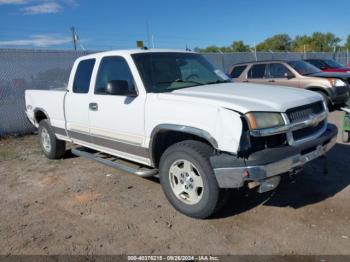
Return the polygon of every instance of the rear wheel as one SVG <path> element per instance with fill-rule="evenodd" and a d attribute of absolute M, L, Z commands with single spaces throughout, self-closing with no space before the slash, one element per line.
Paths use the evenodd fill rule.
<path fill-rule="evenodd" d="M 43 152 L 47 158 L 52 159 L 58 159 L 62 157 L 64 155 L 65 151 L 65 141 L 64 141 L 57 139 L 49 122 L 47 119 L 40 121 L 38 130 L 39 136 L 39 141 Z"/>
<path fill-rule="evenodd" d="M 212 168 L 209 161 L 209 158 L 213 151 L 211 147 L 204 143 L 196 141 L 188 140 L 173 145 L 166 150 L 163 154 L 160 161 L 160 180 L 164 193 L 171 204 L 180 212 L 188 216 L 198 218 L 206 218 L 210 216 L 222 206 L 222 195 L 219 188 Z"/>

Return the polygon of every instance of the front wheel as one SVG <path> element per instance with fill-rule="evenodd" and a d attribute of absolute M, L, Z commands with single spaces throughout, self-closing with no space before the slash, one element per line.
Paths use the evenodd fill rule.
<path fill-rule="evenodd" d="M 212 154 L 213 150 L 210 146 L 204 143 L 196 141 L 189 140 L 174 144 L 165 151 L 162 156 L 160 162 L 160 180 L 164 193 L 171 204 L 180 212 L 188 216 L 196 218 L 206 218 L 212 215 L 221 206 L 221 194 L 212 168 L 209 161 L 209 156 Z"/>
<path fill-rule="evenodd" d="M 43 152 L 47 158 L 52 159 L 58 159 L 62 157 L 64 155 L 65 151 L 65 141 L 60 140 L 56 138 L 55 134 L 48 120 L 46 119 L 42 120 L 39 124 L 38 132 L 39 136 L 39 141 Z"/>

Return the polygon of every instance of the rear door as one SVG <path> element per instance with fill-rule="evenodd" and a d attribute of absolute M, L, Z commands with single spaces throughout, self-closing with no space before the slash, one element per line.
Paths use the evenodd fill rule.
<path fill-rule="evenodd" d="M 299 87 L 299 81 L 296 77 L 292 77 L 295 75 L 282 63 L 269 63 L 267 69 L 267 75 L 266 84 L 277 85 L 287 86 L 294 87 Z"/>
<path fill-rule="evenodd" d="M 90 129 L 93 143 L 104 151 L 122 157 L 129 159 L 147 163 L 148 155 L 148 150 L 142 146 L 144 141 L 144 108 L 146 97 L 146 93 L 138 89 L 138 96 L 134 97 L 107 94 L 106 89 L 108 82 L 114 80 L 126 80 L 131 88 L 137 89 L 137 87 L 130 69 L 131 62 L 129 63 L 123 56 L 105 56 L 100 60 L 97 74 L 93 89 L 90 96 L 90 106 L 89 111 L 90 125 Z"/>
<path fill-rule="evenodd" d="M 82 60 L 72 69 L 75 73 L 73 79 L 69 80 L 73 82 L 69 84 L 72 86 L 70 91 L 66 96 L 64 106 L 67 128 L 69 135 L 76 143 L 83 144 L 80 142 L 91 142 L 90 138 L 89 121 L 89 112 L 88 108 L 89 102 L 89 93 L 91 78 L 95 63 L 95 59 L 85 59 L 87 60 Z"/>

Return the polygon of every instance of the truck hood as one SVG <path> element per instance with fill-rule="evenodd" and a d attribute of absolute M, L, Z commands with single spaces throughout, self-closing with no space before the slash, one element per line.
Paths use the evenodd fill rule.
<path fill-rule="evenodd" d="M 350 73 L 332 72 L 318 72 L 320 73 L 316 73 L 309 75 L 312 76 L 316 77 L 331 78 L 336 78 L 343 79 L 345 80 L 350 79 Z"/>
<path fill-rule="evenodd" d="M 261 111 L 284 112 L 288 109 L 318 101 L 322 99 L 320 95 L 314 92 L 295 88 L 247 83 L 220 83 L 222 84 L 217 84 L 198 86 L 186 88 L 167 93 L 163 93 L 159 94 L 159 99 L 173 99 L 191 102 L 194 103 L 203 103 L 226 108 L 237 111 L 244 114 L 250 111 Z"/>

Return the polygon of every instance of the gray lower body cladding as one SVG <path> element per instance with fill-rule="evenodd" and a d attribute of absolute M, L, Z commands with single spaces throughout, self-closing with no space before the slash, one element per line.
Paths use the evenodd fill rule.
<path fill-rule="evenodd" d="M 80 132 L 68 130 L 68 136 L 71 138 L 76 139 L 90 143 L 96 144 L 96 145 L 128 153 L 129 154 L 135 155 L 147 158 L 149 158 L 149 152 L 148 148 L 141 147 L 140 145 L 131 144 L 127 142 L 119 141 L 115 140 L 115 139 L 96 136 Z M 66 132 L 65 130 L 61 128 L 53 127 L 56 134 L 61 134 L 59 135 L 67 136 Z"/>

